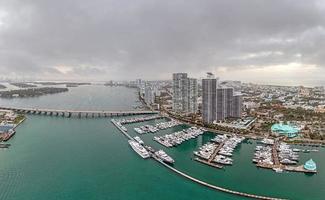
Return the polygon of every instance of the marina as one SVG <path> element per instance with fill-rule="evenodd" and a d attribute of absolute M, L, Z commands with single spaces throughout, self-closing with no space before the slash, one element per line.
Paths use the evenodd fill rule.
<path fill-rule="evenodd" d="M 152 139 L 155 141 L 166 147 L 173 147 L 179 145 L 184 142 L 188 140 L 193 139 L 203 134 L 205 130 L 200 128 L 194 127 L 190 127 L 192 128 L 184 129 L 181 131 L 176 132 L 162 136 L 156 136 Z"/>
<path fill-rule="evenodd" d="M 301 165 L 297 166 L 299 160 L 299 156 L 298 152 L 304 152 L 305 150 L 296 149 L 292 149 L 291 146 L 283 142 L 281 142 L 276 139 L 264 139 L 260 142 L 266 146 L 256 145 L 254 157 L 252 160 L 254 164 L 255 162 L 257 167 L 272 169 L 276 172 L 280 173 L 284 171 L 300 172 L 307 173 L 313 173 L 311 174 L 317 173 L 316 164 L 311 160 L 307 161 L 305 165 Z M 309 161 L 314 167 L 311 168 L 305 166 Z"/>
<path fill-rule="evenodd" d="M 121 124 L 121 125 L 135 123 L 143 122 L 157 119 L 160 119 L 165 118 L 159 115 L 154 115 L 152 116 L 140 117 L 134 118 L 130 118 L 120 119 L 116 121 Z"/>
<path fill-rule="evenodd" d="M 128 131 L 126 127 L 123 125 L 126 124 L 137 123 L 142 122 L 158 119 L 164 118 L 158 115 L 156 115 L 154 116 L 141 117 L 135 118 L 119 119 L 120 120 L 112 119 L 111 121 L 113 124 L 125 133 Z M 130 137 L 129 135 L 128 137 Z M 132 139 L 133 141 L 133 138 Z"/>
<path fill-rule="evenodd" d="M 153 126 L 154 125 L 144 125 L 137 128 L 137 127 L 133 129 L 138 133 L 141 134 L 151 133 L 154 133 L 160 130 L 165 130 L 165 129 L 174 127 L 179 125 L 183 123 L 173 119 L 172 120 L 165 122 L 161 122 Z"/>
<path fill-rule="evenodd" d="M 0 199 L 12 200 L 19 199 L 25 200 L 32 199 L 83 199 L 83 197 L 92 198 L 91 194 L 97 194 L 104 199 L 108 196 L 118 199 L 127 199 L 136 193 L 138 197 L 145 200 L 151 199 L 154 194 L 156 200 L 173 199 L 226 199 L 233 200 L 244 199 L 245 197 L 226 193 L 213 189 L 206 189 L 206 185 L 197 184 L 179 174 L 174 174 L 162 165 L 153 163 L 151 158 L 144 160 L 135 152 L 124 138 L 124 134 L 112 123 L 107 123 L 108 119 L 100 118 L 93 119 L 77 118 L 45 117 L 41 115 L 27 115 L 27 121 L 17 128 L 18 137 L 12 137 L 10 143 L 15 147 L 8 150 L 2 149 L 0 172 L 3 181 L 0 184 Z M 251 143 L 241 143 L 240 150 L 235 150 L 231 157 L 234 161 L 233 165 L 222 170 L 217 170 L 211 165 L 202 164 L 198 161 L 191 159 L 194 151 L 215 137 L 215 133 L 207 132 L 197 138 L 183 143 L 176 148 L 162 148 L 159 143 L 152 140 L 154 136 L 158 136 L 180 131 L 186 127 L 179 126 L 174 128 L 156 132 L 155 134 L 139 135 L 145 144 L 143 145 L 151 154 L 161 148 L 171 157 L 175 160 L 173 168 L 190 176 L 209 184 L 231 190 L 264 196 L 301 200 L 306 199 L 322 199 L 324 192 L 324 174 L 321 170 L 324 166 L 323 156 L 325 149 L 316 146 L 298 145 L 292 145 L 292 150 L 299 147 L 299 167 L 311 158 L 316 162 L 319 173 L 312 176 L 302 173 L 274 173 L 271 168 L 267 170 L 257 168 L 251 160 L 255 150 L 256 140 L 249 139 Z M 89 104 L 83 106 L 82 102 L 90 102 L 82 96 L 87 92 L 98 91 L 101 87 L 86 87 L 72 88 L 72 90 L 78 90 L 80 95 L 76 98 L 67 99 L 68 93 L 59 95 L 60 99 L 53 96 L 44 96 L 34 101 L 16 99 L 17 107 L 36 106 L 31 104 L 39 104 L 45 107 L 79 110 L 130 110 L 130 107 L 118 107 L 118 103 L 114 103 L 114 107 L 104 106 L 112 102 L 111 95 L 101 91 L 97 96 L 104 96 L 100 101 L 94 97 Z M 131 127 L 126 133 L 133 138 L 138 134 Z M 48 158 L 51 154 L 49 161 L 42 164 L 42 170 L 39 170 L 37 164 Z M 134 187 L 135 181 L 141 183 L 141 187 Z M 78 170 L 71 170 L 73 166 L 83 171 L 82 175 Z M 71 193 L 71 190 L 80 190 L 84 190 L 79 193 Z M 106 89 L 120 91 L 121 89 L 107 87 Z M 78 102 L 65 105 L 63 101 Z M 133 124 L 139 127 L 147 123 Z M 117 156 L 107 152 L 119 152 Z M 65 198 L 65 194 L 70 194 L 70 198 Z M 31 185 L 39 184 L 37 189 Z M 168 192 L 160 195 L 162 190 Z M 293 164 L 287 167 L 298 167 Z M 127 96 L 126 101 L 133 98 Z M 88 137 L 91 131 L 93 137 Z M 126 192 L 125 187 L 131 188 Z M 92 149 L 85 151 L 85 147 Z M 123 102 L 121 99 L 114 102 Z M 54 180 L 48 184 L 49 179 Z M 48 99 L 42 104 L 43 99 Z M 242 179 L 245 183 L 239 183 Z M 146 189 L 150 186 L 150 192 Z M 148 147 L 154 148 L 149 151 Z M 273 184 L 277 182 L 282 184 Z"/>
<path fill-rule="evenodd" d="M 199 158 L 197 161 L 204 163 L 204 164 L 211 165 L 211 163 L 215 163 L 223 165 L 231 165 L 233 164 L 233 160 L 234 159 L 230 158 L 233 154 L 234 149 L 244 140 L 244 137 L 239 137 L 235 135 L 230 136 L 226 135 L 218 135 L 211 139 L 211 142 L 207 143 L 200 147 L 198 151 L 194 151 L 193 154 Z M 222 167 L 218 167 L 216 168 L 220 168 Z"/>
<path fill-rule="evenodd" d="M 175 161 L 168 155 L 162 150 L 155 151 L 152 147 L 148 146 L 144 146 L 133 140 L 127 140 L 135 152 L 139 154 L 144 159 L 151 157 L 159 163 L 185 178 L 202 185 L 210 188 L 216 190 L 231 194 L 255 199 L 276 200 L 281 200 L 280 198 L 276 198 L 264 196 L 257 195 L 241 192 L 236 191 L 213 185 L 200 180 L 186 174 L 176 169 L 171 166 Z M 196 137 L 199 135 L 203 134 L 204 131 L 195 127 L 190 128 L 182 131 L 185 135 L 186 134 L 192 135 L 192 137 Z M 223 167 L 209 162 L 208 166 L 209 165 L 217 168 L 221 168 Z M 122 128 L 118 128 L 125 136 L 130 137 Z M 234 138 L 236 137 L 230 139 L 237 142 L 242 141 L 241 138 Z M 202 160 L 197 157 L 195 160 L 202 163 L 206 163 L 207 161 Z M 114 119 L 111 121 L 117 126 Z M 184 137 L 187 138 L 187 136 Z M 180 132 L 175 132 L 178 133 Z"/>

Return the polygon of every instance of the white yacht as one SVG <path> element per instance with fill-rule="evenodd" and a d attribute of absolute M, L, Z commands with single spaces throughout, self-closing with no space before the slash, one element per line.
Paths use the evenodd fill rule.
<path fill-rule="evenodd" d="M 134 138 L 140 145 L 144 144 L 143 140 L 138 136 L 135 136 Z"/>
<path fill-rule="evenodd" d="M 274 171 L 278 173 L 282 173 L 283 171 L 283 169 L 279 168 L 273 168 Z"/>
<path fill-rule="evenodd" d="M 141 157 L 145 159 L 145 158 L 149 158 L 150 156 L 149 152 L 141 145 L 137 142 L 133 140 L 130 140 L 128 141 L 130 145 L 136 153 L 138 153 Z"/>
<path fill-rule="evenodd" d="M 174 163 L 174 160 L 162 150 L 158 150 L 160 151 L 156 151 L 155 154 L 157 156 L 163 161 L 167 163 L 172 164 Z"/>

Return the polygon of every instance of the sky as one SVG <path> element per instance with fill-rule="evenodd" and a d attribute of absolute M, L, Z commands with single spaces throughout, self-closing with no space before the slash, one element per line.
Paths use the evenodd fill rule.
<path fill-rule="evenodd" d="M 99 81 L 114 80 L 130 80 L 138 78 L 151 80 L 160 79 L 171 79 L 174 72 L 187 72 L 191 77 L 200 78 L 204 77 L 206 72 L 213 72 L 222 80 L 237 80 L 256 83 L 286 85 L 325 85 L 325 1 L 317 0 L 200 0 L 68 0 L 0 0 L 0 79 L 75 80 Z"/>

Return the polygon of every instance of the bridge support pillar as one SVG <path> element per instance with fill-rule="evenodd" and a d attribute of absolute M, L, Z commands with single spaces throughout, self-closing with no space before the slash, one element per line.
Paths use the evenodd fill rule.
<path fill-rule="evenodd" d="M 70 118 L 72 114 L 71 112 L 68 112 L 68 116 L 66 117 Z"/>
<path fill-rule="evenodd" d="M 81 113 L 79 111 L 78 115 L 78 118 L 81 118 Z"/>

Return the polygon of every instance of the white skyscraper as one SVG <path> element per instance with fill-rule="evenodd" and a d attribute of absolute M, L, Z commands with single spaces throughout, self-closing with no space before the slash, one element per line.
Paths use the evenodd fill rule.
<path fill-rule="evenodd" d="M 192 113 L 196 113 L 198 108 L 197 104 L 198 92 L 198 88 L 197 79 L 192 78 L 188 78 L 187 88 L 188 96 L 188 102 L 187 111 L 185 112 Z"/>
<path fill-rule="evenodd" d="M 186 73 L 174 73 L 173 76 L 173 109 L 175 112 L 194 113 L 197 111 L 197 97 L 198 95 L 197 80 L 192 78 L 188 78 Z"/>
<path fill-rule="evenodd" d="M 150 85 L 146 84 L 145 86 L 144 99 L 147 104 L 149 104 L 149 105 L 154 103 L 154 97 L 155 99 L 154 91 Z"/>

